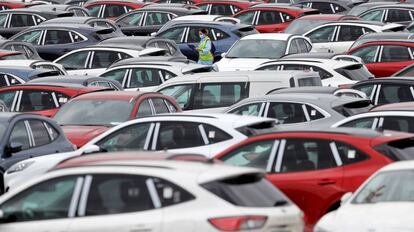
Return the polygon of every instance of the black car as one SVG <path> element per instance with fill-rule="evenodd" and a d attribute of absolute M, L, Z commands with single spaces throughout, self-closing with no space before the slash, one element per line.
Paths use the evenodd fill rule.
<path fill-rule="evenodd" d="M 14 164 L 23 160 L 34 157 L 56 153 L 73 151 L 74 147 L 65 136 L 59 125 L 51 119 L 33 114 L 29 114 L 2 112 L 0 115 L 0 128 L 1 140 L 0 144 L 1 148 L 0 173 L 0 181 L 3 182 L 3 173 Z M 3 183 L 0 183 L 0 193 L 4 192 Z"/>
<path fill-rule="evenodd" d="M 119 37 L 124 35 L 121 30 L 112 20 L 105 19 L 103 18 L 91 17 L 87 16 L 89 17 L 75 17 L 57 18 L 51 19 L 41 23 L 43 24 L 41 25 L 60 24 L 81 24 L 88 25 L 94 27 L 98 27 L 111 28 L 113 29 L 115 34 Z"/>
<path fill-rule="evenodd" d="M 166 23 L 174 18 L 187 15 L 193 15 L 206 14 L 206 12 L 196 7 L 187 7 L 187 5 L 179 4 L 154 4 L 132 11 L 122 16 L 116 20 L 116 24 L 121 28 L 122 32 L 126 35 L 149 35 L 154 32 L 156 32 Z"/>
<path fill-rule="evenodd" d="M 159 37 L 141 36 L 132 36 L 128 37 L 120 37 L 108 39 L 103 41 L 99 43 L 99 45 L 106 46 L 110 46 L 117 47 L 121 46 L 126 47 L 130 46 L 131 47 L 138 46 L 144 48 L 148 48 L 152 47 L 164 49 L 167 55 L 179 57 L 184 57 L 177 45 L 174 41 L 167 39 Z"/>
<path fill-rule="evenodd" d="M 42 22 L 53 18 L 60 17 L 66 17 L 73 16 L 74 12 L 62 11 L 51 11 L 32 9 L 14 9 L 12 10 L 0 11 L 0 35 L 5 38 L 9 38 L 14 35 L 32 26 L 36 26 Z"/>
<path fill-rule="evenodd" d="M 48 4 L 43 4 L 41 5 L 35 5 L 28 8 L 33 9 L 35 9 L 41 11 L 47 11 L 45 12 L 52 11 L 60 11 L 73 12 L 74 16 L 78 16 L 83 17 L 89 16 L 89 11 L 84 8 L 79 6 L 75 6 L 62 4 L 52 4 L 54 5 Z"/>
<path fill-rule="evenodd" d="M 45 85 L 62 84 L 70 86 L 71 85 L 81 85 L 87 87 L 93 86 L 109 88 L 114 90 L 117 91 L 122 91 L 123 89 L 122 85 L 118 82 L 118 81 L 106 78 L 88 76 L 76 75 L 70 76 L 72 75 L 67 75 L 65 76 L 53 76 L 41 78 L 34 79 L 28 82 L 28 84 L 38 84 Z"/>
<path fill-rule="evenodd" d="M 96 44 L 102 40 L 118 36 L 112 28 L 96 27 L 80 24 L 47 24 L 45 25 L 40 25 L 29 28 L 12 37 L 11 40 L 17 41 L 21 41 L 30 43 L 34 46 L 41 57 L 46 60 L 54 60 L 60 56 L 70 51 L 92 45 Z"/>

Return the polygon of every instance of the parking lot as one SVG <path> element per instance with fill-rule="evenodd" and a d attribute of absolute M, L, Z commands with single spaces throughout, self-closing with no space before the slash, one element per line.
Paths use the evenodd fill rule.
<path fill-rule="evenodd" d="M 409 0 L 99 0 L 0 0 L 0 232 L 203 232 L 224 231 L 281 232 L 414 232 L 414 2 Z"/>

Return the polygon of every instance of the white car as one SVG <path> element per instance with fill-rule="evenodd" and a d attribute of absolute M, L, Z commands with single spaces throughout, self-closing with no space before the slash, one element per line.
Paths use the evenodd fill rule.
<path fill-rule="evenodd" d="M 321 59 L 299 58 L 283 58 L 276 61 L 271 61 L 263 64 L 256 68 L 256 70 L 307 70 L 311 71 L 318 72 L 321 78 L 323 86 L 330 86 L 337 87 L 341 85 L 346 85 L 353 84 L 359 81 L 369 79 L 373 77 L 373 74 L 369 72 L 364 64 L 350 61 L 341 61 L 329 59 Z"/>
<path fill-rule="evenodd" d="M 342 127 L 347 127 L 366 128 L 375 130 L 377 129 L 388 130 L 401 131 L 405 132 L 414 133 L 414 112 L 410 111 L 398 110 L 392 110 L 390 111 L 377 111 L 364 113 L 355 115 L 344 119 L 332 125 L 333 128 Z"/>
<path fill-rule="evenodd" d="M 215 64 L 218 71 L 227 71 L 254 70 L 259 65 L 273 59 L 278 59 L 284 55 L 298 53 L 305 53 L 311 51 L 312 47 L 312 44 L 308 38 L 299 35 L 295 35 L 280 33 L 268 33 L 264 34 L 255 34 L 246 36 L 234 43 L 227 53 L 222 54 L 222 59 Z"/>
<path fill-rule="evenodd" d="M 347 21 L 338 21 L 326 23 L 322 25 L 318 26 L 303 34 L 303 36 L 307 37 L 312 41 L 313 47 L 312 52 L 326 52 L 341 53 L 346 52 L 357 39 L 361 36 L 367 33 L 371 33 L 389 31 L 394 31 L 403 30 L 405 26 L 398 24 L 386 24 L 378 22 L 366 21 L 359 20 L 353 21 L 345 20 Z"/>
<path fill-rule="evenodd" d="M 207 161 L 185 161 L 174 155 L 159 157 L 163 154 L 136 153 L 117 153 L 94 155 L 92 160 L 87 157 L 67 161 L 58 168 L 5 195 L 0 198 L 0 231 L 15 232 L 29 231 L 33 232 L 56 231 L 79 232 L 95 231 L 104 232 L 118 232 L 141 231 L 164 232 L 179 231 L 192 232 L 237 231 L 244 230 L 254 232 L 267 231 L 303 232 L 302 211 L 265 178 L 265 174 L 258 169 L 235 167 Z M 276 228 L 283 228 L 283 230 L 273 230 Z"/>
<path fill-rule="evenodd" d="M 97 76 L 101 74 L 113 63 L 118 60 L 135 57 L 137 57 L 159 52 L 164 49 L 156 48 L 150 48 L 144 49 L 139 47 L 125 48 L 121 45 L 117 47 L 114 45 L 108 46 L 103 44 L 101 45 L 99 44 L 88 47 L 75 50 L 67 53 L 53 61 L 54 63 L 62 65 L 67 71 L 71 75 L 84 75 Z"/>
<path fill-rule="evenodd" d="M 255 127 L 260 126 L 264 129 L 274 127 L 275 119 L 223 114 L 210 114 L 206 115 L 198 114 L 179 114 L 177 113 L 154 117 L 150 117 L 138 119 L 126 122 L 112 128 L 100 135 L 90 141 L 77 151 L 66 153 L 50 155 L 44 158 L 40 157 L 35 157 L 24 162 L 19 162 L 4 173 L 4 179 L 5 189 L 13 188 L 27 181 L 27 179 L 44 174 L 60 162 L 68 158 L 99 151 L 112 151 L 141 150 L 158 151 L 167 150 L 172 153 L 187 153 L 200 154 L 208 157 L 212 157 L 227 148 L 245 139 L 250 135 L 255 134 Z"/>
<path fill-rule="evenodd" d="M 381 169 L 368 179 L 354 194 L 348 193 L 343 196 L 341 206 L 338 210 L 329 213 L 320 219 L 314 228 L 314 232 L 351 232 L 349 231 L 368 232 L 374 231 L 381 232 L 410 232 L 414 231 L 414 194 L 414 161 L 405 161 L 393 163 Z"/>

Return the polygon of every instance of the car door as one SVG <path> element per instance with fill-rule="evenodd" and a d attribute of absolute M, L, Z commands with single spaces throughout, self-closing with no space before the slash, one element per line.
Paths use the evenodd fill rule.
<path fill-rule="evenodd" d="M 83 178 L 75 175 L 64 177 L 59 177 L 38 183 L 15 195 L 6 199 L 0 206 L 4 216 L 0 220 L 0 230 L 3 231 L 13 232 L 30 231 L 34 232 L 55 231 L 67 232 L 74 213 L 71 209 L 75 209 L 76 196 L 80 194 L 81 186 Z"/>
<path fill-rule="evenodd" d="M 381 46 L 377 45 L 369 45 L 367 46 L 363 46 L 351 51 L 349 54 L 355 56 L 360 57 L 366 66 L 369 71 L 377 77 L 382 76 L 383 76 L 383 72 L 381 67 L 377 62 L 379 58 Z"/>
<path fill-rule="evenodd" d="M 111 66 L 115 61 L 120 60 L 124 58 L 129 58 L 133 57 L 127 54 L 115 51 L 107 50 L 96 50 L 91 52 L 91 59 L 89 62 L 89 69 L 84 70 L 84 75 L 97 76 L 103 73 L 107 67 Z"/>
<path fill-rule="evenodd" d="M 287 14 L 286 13 L 274 10 L 260 10 L 258 14 L 257 19 L 255 25 L 256 25 L 256 29 L 261 33 L 265 33 L 280 32 L 284 30 L 288 25 L 289 22 L 294 19 L 294 17 Z"/>
<path fill-rule="evenodd" d="M 413 11 L 406 9 L 393 9 L 391 8 L 386 11 L 385 19 L 384 22 L 389 23 L 396 23 L 406 25 L 410 24 L 414 19 L 413 16 Z"/>
<path fill-rule="evenodd" d="M 148 35 L 141 32 L 142 28 L 142 26 L 145 16 L 145 12 L 143 11 L 139 11 L 141 12 L 135 12 L 123 17 L 116 21 L 117 25 L 119 26 L 124 34 L 128 36 L 137 35 Z"/>
<path fill-rule="evenodd" d="M 305 212 L 306 217 L 305 221 L 312 224 L 316 222 L 326 211 L 332 203 L 337 201 L 344 193 L 342 189 L 343 168 L 339 166 L 339 157 L 334 147 L 334 142 L 330 140 L 311 138 L 296 138 L 291 138 L 281 139 L 274 168 L 268 178 Z"/>
<path fill-rule="evenodd" d="M 151 11 L 147 11 L 144 19 L 143 24 L 140 28 L 140 33 L 137 35 L 149 35 L 154 32 L 158 31 L 163 25 L 177 16 L 174 15 L 169 13 L 163 12 Z"/>
<path fill-rule="evenodd" d="M 413 57 L 413 51 L 410 47 L 399 45 L 382 45 L 381 48 L 379 57 L 378 61 L 375 65 L 375 72 L 371 72 L 377 77 L 386 77 L 390 76 L 403 68 L 408 66 L 414 62 Z"/>
<path fill-rule="evenodd" d="M 68 232 L 81 232 L 98 231 L 102 232 L 125 231 L 146 231 L 157 232 L 162 231 L 162 225 L 163 216 L 160 201 L 156 192 L 151 190 L 155 189 L 155 185 L 154 181 L 151 177 L 139 175 L 109 173 L 105 174 L 98 174 L 86 175 L 85 180 L 84 190 L 80 198 L 80 205 L 78 209 L 77 217 L 71 223 Z"/>
<path fill-rule="evenodd" d="M 34 26 L 43 21 L 45 21 L 45 19 L 35 15 L 20 13 L 13 13 L 8 17 L 10 17 L 7 28 L 6 28 L 1 32 L 1 36 L 6 37 L 4 38 L 9 38 L 14 35 L 21 31 L 22 31 L 32 26 Z"/>
<path fill-rule="evenodd" d="M 308 32 L 303 35 L 307 37 L 312 41 L 312 43 L 313 48 L 312 51 L 321 52 L 331 52 L 330 48 L 332 43 L 334 43 L 338 28 L 338 26 L 332 25 L 330 26 L 321 26 Z"/>
<path fill-rule="evenodd" d="M 72 75 L 85 75 L 89 66 L 89 62 L 91 58 L 92 52 L 88 50 L 81 50 L 69 54 L 53 62 L 62 65 L 67 72 Z"/>
<path fill-rule="evenodd" d="M 338 29 L 338 34 L 337 32 L 336 37 L 333 42 L 329 45 L 329 49 L 334 53 L 341 53 L 346 52 L 357 39 L 364 34 L 369 33 L 371 33 L 376 32 L 368 28 L 364 27 L 348 25 L 340 25 Z"/>

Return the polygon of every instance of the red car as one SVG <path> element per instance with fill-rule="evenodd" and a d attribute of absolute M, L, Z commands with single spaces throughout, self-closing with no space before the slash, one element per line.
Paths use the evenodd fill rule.
<path fill-rule="evenodd" d="M 15 112 L 26 112 L 33 113 L 49 117 L 53 116 L 57 112 L 60 107 L 73 97 L 82 94 L 95 91 L 99 91 L 106 90 L 101 87 L 89 87 L 79 86 L 79 87 L 60 85 L 35 85 L 26 84 L 22 85 L 14 85 L 0 88 L 0 100 L 3 101 L 10 111 Z"/>
<path fill-rule="evenodd" d="M 305 15 L 318 14 L 319 12 L 318 10 L 307 8 L 302 8 L 291 6 L 282 6 L 279 4 L 258 4 L 253 6 L 234 15 L 234 17 L 240 19 L 241 23 L 247 24 L 255 26 L 257 31 L 261 33 L 268 33 L 281 32 L 295 19 Z"/>
<path fill-rule="evenodd" d="M 92 0 L 94 1 L 89 1 L 83 6 L 89 10 L 90 16 L 110 19 L 114 20 L 120 16 L 132 10 L 140 8 L 150 3 L 148 3 L 131 0 Z"/>
<path fill-rule="evenodd" d="M 38 4 L 32 3 L 27 3 L 15 1 L 0 1 L 0 11 L 3 10 L 13 9 L 20 8 L 25 8 Z"/>
<path fill-rule="evenodd" d="M 215 157 L 227 164 L 261 168 L 268 172 L 268 179 L 281 190 L 304 211 L 307 231 L 326 213 L 339 207 L 341 196 L 345 193 L 354 191 L 374 172 L 385 165 L 397 160 L 414 158 L 414 138 L 412 134 L 389 131 L 381 132 L 364 129 L 346 128 L 336 128 L 323 131 L 279 132 L 252 137 L 230 148 Z"/>
<path fill-rule="evenodd" d="M 222 0 L 210 0 L 208 1 L 204 1 L 200 3 L 197 3 L 196 6 L 197 6 L 206 11 L 207 11 L 208 14 L 213 15 L 218 15 L 231 16 L 256 4 L 258 4 L 250 1 L 242 1 L 228 0 L 230 1 Z"/>
<path fill-rule="evenodd" d="M 89 141 L 107 130 L 111 127 L 132 119 L 165 113 L 180 112 L 181 110 L 174 98 L 154 92 L 124 91 L 117 91 L 115 92 L 99 92 L 82 95 L 73 99 L 69 102 L 57 112 L 54 118 L 61 126 L 68 139 L 79 148 Z"/>
<path fill-rule="evenodd" d="M 385 77 L 392 76 L 396 72 L 414 63 L 414 57 L 413 59 L 414 49 L 414 41 L 404 40 L 394 41 L 388 40 L 380 41 L 371 41 L 367 42 L 355 47 L 348 51 L 348 54 L 360 57 L 363 61 L 367 67 L 369 71 L 377 77 Z"/>

